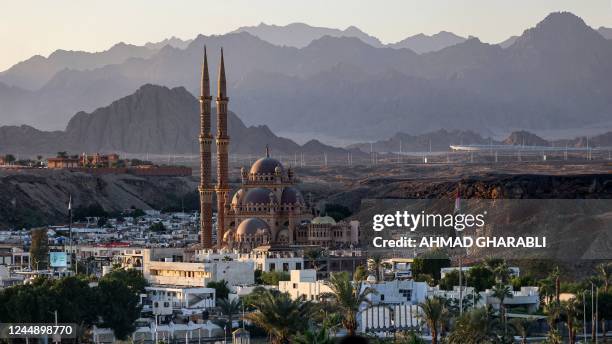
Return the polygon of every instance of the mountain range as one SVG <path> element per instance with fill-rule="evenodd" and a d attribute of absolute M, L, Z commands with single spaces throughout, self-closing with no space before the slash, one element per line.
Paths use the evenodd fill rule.
<path fill-rule="evenodd" d="M 448 151 L 450 145 L 506 145 L 556 147 L 574 147 L 578 148 L 591 147 L 612 147 L 612 131 L 587 138 L 583 136 L 569 139 L 565 139 L 547 140 L 533 133 L 526 131 L 515 131 L 511 133 L 503 140 L 498 140 L 488 137 L 484 137 L 479 134 L 472 131 L 451 130 L 441 129 L 436 131 L 415 135 L 400 132 L 395 134 L 388 139 L 371 142 L 365 142 L 348 145 L 348 149 L 357 149 L 365 153 L 373 151 L 382 153 L 397 152 L 426 152 L 431 151 L 435 152 Z"/>
<path fill-rule="evenodd" d="M 455 45 L 463 42 L 467 39 L 465 38 L 446 31 L 442 31 L 433 35 L 418 34 L 407 38 L 398 42 L 389 45 L 390 47 L 398 49 L 405 48 L 409 49 L 419 54 L 441 50 L 447 47 Z"/>
<path fill-rule="evenodd" d="M 325 35 L 300 48 L 275 45 L 243 31 L 219 36 L 198 36 L 191 42 L 175 40 L 175 45 L 185 44 L 184 49 L 167 44 L 161 48 L 133 47 L 135 56 L 125 54 L 102 66 L 92 56 L 84 55 L 89 62 L 72 65 L 57 57 L 31 59 L 0 73 L 0 123 L 15 125 L 28 124 L 44 130 L 63 130 L 73 114 L 80 111 L 91 112 L 131 93 L 142 85 L 150 83 L 173 87 L 184 87 L 193 94 L 198 94 L 202 47 L 206 44 L 213 57 L 222 45 L 225 51 L 231 109 L 248 125 L 267 125 L 271 131 L 285 136 L 296 133 L 315 138 L 326 136 L 357 142 L 388 137 L 399 131 L 413 135 L 445 128 L 449 130 L 469 130 L 486 135 L 516 130 L 549 131 L 589 127 L 612 129 L 612 64 L 612 43 L 572 13 L 552 13 L 535 27 L 527 30 L 506 47 L 484 43 L 473 37 L 440 50 L 419 54 L 409 49 L 370 45 L 355 37 Z M 210 58 L 211 70 L 215 71 L 217 58 Z"/>
<path fill-rule="evenodd" d="M 65 130 L 61 131 L 42 131 L 26 125 L 0 127 L 0 151 L 15 154 L 45 154 L 66 151 L 76 154 L 80 152 L 104 152 L 168 154 L 194 154 L 199 152 L 198 136 L 199 132 L 199 103 L 184 87 L 170 88 L 148 84 L 141 87 L 134 93 L 90 113 L 80 112 L 71 118 Z M 228 128 L 231 135 L 231 153 L 263 155 L 265 145 L 269 146 L 274 154 L 294 154 L 299 151 L 308 154 L 339 154 L 346 155 L 346 150 L 325 145 L 313 140 L 302 146 L 288 139 L 278 137 L 265 126 L 247 126 L 231 111 L 228 116 Z M 212 121 L 213 133 L 216 129 L 215 121 Z"/>

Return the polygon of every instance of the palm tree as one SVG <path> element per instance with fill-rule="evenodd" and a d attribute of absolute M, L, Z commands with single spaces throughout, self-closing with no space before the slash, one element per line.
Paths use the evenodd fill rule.
<path fill-rule="evenodd" d="M 569 340 L 569 344 L 574 344 L 575 342 L 576 331 L 575 330 L 575 323 L 577 320 L 577 313 L 580 311 L 576 299 L 571 299 L 561 303 L 561 311 L 565 316 L 568 329 Z"/>
<path fill-rule="evenodd" d="M 612 273 L 612 263 L 602 263 L 597 266 L 597 269 L 601 276 L 601 280 L 603 281 L 604 287 L 604 293 L 608 293 L 609 285 Z"/>
<path fill-rule="evenodd" d="M 312 249 L 305 251 L 304 256 L 310 260 L 311 260 L 312 264 L 312 266 L 315 270 L 317 272 L 319 271 L 321 267 L 319 266 L 318 261 L 323 255 L 323 250 L 319 249 Z"/>
<path fill-rule="evenodd" d="M 510 325 L 513 329 L 516 334 L 521 337 L 521 344 L 526 344 L 527 342 L 526 338 L 529 336 L 531 327 L 533 324 L 533 320 L 530 318 L 514 318 L 509 321 Z"/>
<path fill-rule="evenodd" d="M 316 313 L 314 304 L 301 298 L 293 301 L 288 293 L 274 293 L 267 291 L 261 293 L 251 302 L 256 311 L 248 314 L 244 318 L 250 321 L 257 326 L 263 329 L 268 333 L 270 342 L 274 344 L 282 344 L 289 343 L 292 336 L 299 331 L 303 331 L 307 328 L 308 324 L 307 320 Z"/>
<path fill-rule="evenodd" d="M 505 286 L 500 284 L 497 285 L 492 288 L 493 293 L 493 297 L 499 299 L 500 303 L 500 316 L 504 325 L 505 328 L 506 325 L 506 309 L 504 303 L 505 299 L 508 298 L 512 298 L 513 294 L 509 286 Z"/>
<path fill-rule="evenodd" d="M 494 318 L 490 307 L 483 307 L 466 312 L 457 319 L 453 330 L 448 337 L 449 344 L 469 344 L 494 343 L 498 341 L 498 333 L 500 329 L 500 324 L 498 320 Z"/>
<path fill-rule="evenodd" d="M 493 271 L 497 283 L 503 284 L 507 283 L 510 277 L 511 272 L 506 262 L 502 262 L 501 264 L 496 265 Z"/>
<path fill-rule="evenodd" d="M 558 304 L 560 301 L 560 270 L 558 266 L 555 266 L 555 267 L 550 274 L 549 277 L 553 282 L 554 280 L 555 290 L 555 299 Z"/>
<path fill-rule="evenodd" d="M 332 293 L 326 293 L 321 297 L 331 299 L 343 317 L 342 323 L 350 336 L 355 335 L 357 324 L 357 314 L 362 303 L 370 303 L 367 297 L 376 291 L 369 287 L 362 288 L 362 283 L 351 281 L 347 273 L 333 273 L 329 280 L 329 286 Z"/>
<path fill-rule="evenodd" d="M 322 328 L 318 330 L 314 329 L 315 330 L 307 330 L 301 334 L 297 335 L 292 338 L 292 343 L 301 344 L 333 344 L 335 341 L 331 338 L 329 334 L 325 328 Z"/>
<path fill-rule="evenodd" d="M 382 258 L 379 256 L 374 256 L 369 259 L 368 260 L 368 267 L 370 272 L 375 275 L 378 281 L 382 281 L 384 276 L 382 278 L 381 276 L 381 272 L 383 265 Z"/>
<path fill-rule="evenodd" d="M 438 330 L 440 326 L 444 320 L 445 314 L 445 304 L 444 300 L 438 297 L 433 297 L 425 300 L 420 306 L 422 308 L 424 317 L 427 324 L 431 332 L 432 340 L 432 344 L 438 344 Z"/>
<path fill-rule="evenodd" d="M 557 303 L 550 303 L 545 306 L 545 311 L 547 314 L 547 321 L 549 328 L 547 343 L 552 344 L 561 344 L 561 337 L 556 327 L 559 318 L 561 314 L 561 306 Z"/>
<path fill-rule="evenodd" d="M 549 277 L 546 278 L 542 279 L 538 282 L 538 283 L 540 294 L 544 303 L 551 303 L 554 297 L 555 293 L 555 281 L 553 280 Z"/>
<path fill-rule="evenodd" d="M 237 314 L 240 310 L 241 304 L 240 299 L 236 298 L 230 301 L 229 299 L 225 298 L 226 299 L 221 299 L 217 301 L 217 306 L 220 310 L 222 314 L 223 314 L 227 317 L 229 325 L 229 333 L 232 334 L 233 315 Z"/>

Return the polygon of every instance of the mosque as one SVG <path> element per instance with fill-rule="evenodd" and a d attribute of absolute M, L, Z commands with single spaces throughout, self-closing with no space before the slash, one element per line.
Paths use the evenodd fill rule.
<path fill-rule="evenodd" d="M 201 179 L 199 187 L 201 214 L 200 219 L 202 248 L 213 248 L 212 231 L 213 223 L 212 200 L 215 193 L 217 201 L 217 226 L 216 230 L 217 246 L 248 251 L 258 246 L 267 245 L 318 245 L 326 247 L 348 246 L 359 242 L 358 221 L 336 221 L 328 216 L 313 217 L 312 204 L 307 204 L 302 194 L 295 186 L 297 180 L 291 167 L 286 168 L 277 160 L 271 157 L 267 146 L 265 156 L 257 160 L 249 169 L 241 168 L 241 184 L 230 200 L 230 187 L 228 179 L 228 159 L 230 138 L 228 134 L 227 122 L 228 104 L 224 58 L 222 49 L 218 77 L 218 93 L 216 98 L 217 120 L 217 129 L 215 141 L 217 152 L 217 184 L 212 186 L 212 151 L 213 137 L 211 131 L 211 105 L 210 84 L 206 51 L 204 49 L 200 103 L 200 141 Z"/>

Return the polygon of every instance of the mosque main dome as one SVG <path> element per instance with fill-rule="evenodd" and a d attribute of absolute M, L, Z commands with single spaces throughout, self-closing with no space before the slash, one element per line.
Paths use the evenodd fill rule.
<path fill-rule="evenodd" d="M 269 157 L 264 157 L 259 159 L 251 166 L 250 170 L 250 174 L 254 174 L 258 175 L 265 174 L 273 174 L 277 171 L 277 167 L 280 168 L 280 172 L 282 173 L 284 169 L 281 163 L 277 160 L 273 158 Z"/>
<path fill-rule="evenodd" d="M 247 235 L 256 235 L 254 234 L 269 232 L 269 228 L 268 224 L 264 221 L 258 218 L 249 218 L 242 221 L 237 228 L 236 234 L 240 236 Z"/>

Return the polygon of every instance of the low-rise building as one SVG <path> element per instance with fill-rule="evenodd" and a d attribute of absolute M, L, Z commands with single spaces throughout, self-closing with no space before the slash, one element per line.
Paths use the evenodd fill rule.
<path fill-rule="evenodd" d="M 368 300 L 373 304 L 418 304 L 422 302 L 427 298 L 428 292 L 428 286 L 426 282 L 417 282 L 413 280 L 394 280 L 390 281 L 376 282 L 374 276 L 370 276 L 365 283 L 362 284 L 362 290 L 368 287 L 376 291 L 367 296 Z"/>
<path fill-rule="evenodd" d="M 181 261 L 177 262 L 171 257 L 152 259 L 150 248 L 143 251 L 143 276 L 152 284 L 162 285 L 195 286 L 204 287 L 210 282 L 223 280 L 227 281 L 230 286 L 237 285 L 246 285 L 254 283 L 254 268 L 252 262 L 230 261 L 207 261 L 189 262 Z"/>
<path fill-rule="evenodd" d="M 287 293 L 291 296 L 292 299 L 297 299 L 301 297 L 305 298 L 307 300 L 319 300 L 322 294 L 331 292 L 330 287 L 323 281 L 317 280 L 317 275 L 315 270 L 310 269 L 306 270 L 292 270 L 290 273 L 290 281 L 279 281 L 279 291 Z"/>
<path fill-rule="evenodd" d="M 150 311 L 153 315 L 169 315 L 176 314 L 189 315 L 195 313 L 201 313 L 204 309 L 215 308 L 215 288 L 195 287 L 165 286 L 154 286 L 145 287 L 146 293 L 146 297 L 142 299 L 143 313 Z"/>

